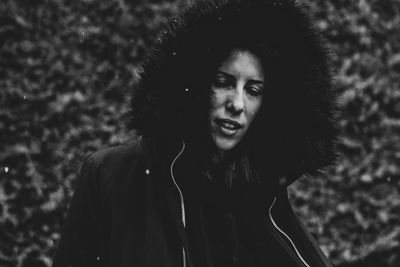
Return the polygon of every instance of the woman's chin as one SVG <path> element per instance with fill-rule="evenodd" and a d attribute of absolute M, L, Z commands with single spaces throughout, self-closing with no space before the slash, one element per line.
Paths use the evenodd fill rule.
<path fill-rule="evenodd" d="M 217 149 L 223 153 L 229 152 L 231 150 L 237 145 L 238 141 L 239 140 L 228 140 L 225 138 L 215 138 L 214 141 Z"/>

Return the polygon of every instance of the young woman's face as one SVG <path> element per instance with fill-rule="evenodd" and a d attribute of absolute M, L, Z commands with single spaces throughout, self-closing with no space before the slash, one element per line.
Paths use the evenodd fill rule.
<path fill-rule="evenodd" d="M 264 82 L 264 72 L 260 61 L 258 57 L 248 51 L 234 50 L 221 64 L 216 73 L 212 83 L 211 109 L 209 115 L 210 132 L 212 139 L 220 152 L 228 151 L 235 147 L 245 135 L 258 112 L 261 106 L 263 98 Z"/>

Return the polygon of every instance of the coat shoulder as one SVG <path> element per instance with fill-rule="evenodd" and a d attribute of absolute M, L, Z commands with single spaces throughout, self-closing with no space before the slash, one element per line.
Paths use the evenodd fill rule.
<path fill-rule="evenodd" d="M 134 141 L 124 144 L 113 146 L 99 150 L 87 156 L 83 163 L 81 170 L 81 180 L 94 190 L 97 190 L 101 196 L 110 196 L 115 188 L 120 187 L 120 183 L 123 185 L 137 179 L 141 169 L 145 173 L 146 166 L 148 163 L 146 159 L 147 150 L 141 139 L 135 139 Z"/>
<path fill-rule="evenodd" d="M 121 144 L 101 149 L 93 153 L 88 155 L 85 160 L 85 164 L 91 165 L 92 167 L 106 169 L 112 168 L 114 169 L 123 167 L 122 165 L 126 164 L 131 165 L 140 160 L 144 158 L 145 154 L 146 154 L 145 147 L 141 139 L 137 139 L 125 144 Z"/>

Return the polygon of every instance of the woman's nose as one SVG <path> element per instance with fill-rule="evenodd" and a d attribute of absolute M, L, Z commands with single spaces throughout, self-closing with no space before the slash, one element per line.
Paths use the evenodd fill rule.
<path fill-rule="evenodd" d="M 226 106 L 227 110 L 235 114 L 243 112 L 245 110 L 244 91 L 242 88 L 236 88 L 236 90 L 230 95 Z"/>

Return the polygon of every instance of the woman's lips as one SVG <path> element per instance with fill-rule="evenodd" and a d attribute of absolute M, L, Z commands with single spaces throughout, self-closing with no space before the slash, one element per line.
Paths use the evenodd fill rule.
<path fill-rule="evenodd" d="M 236 134 L 243 126 L 239 123 L 235 121 L 228 119 L 216 119 L 215 121 L 218 128 L 221 133 L 227 136 L 232 136 Z"/>

